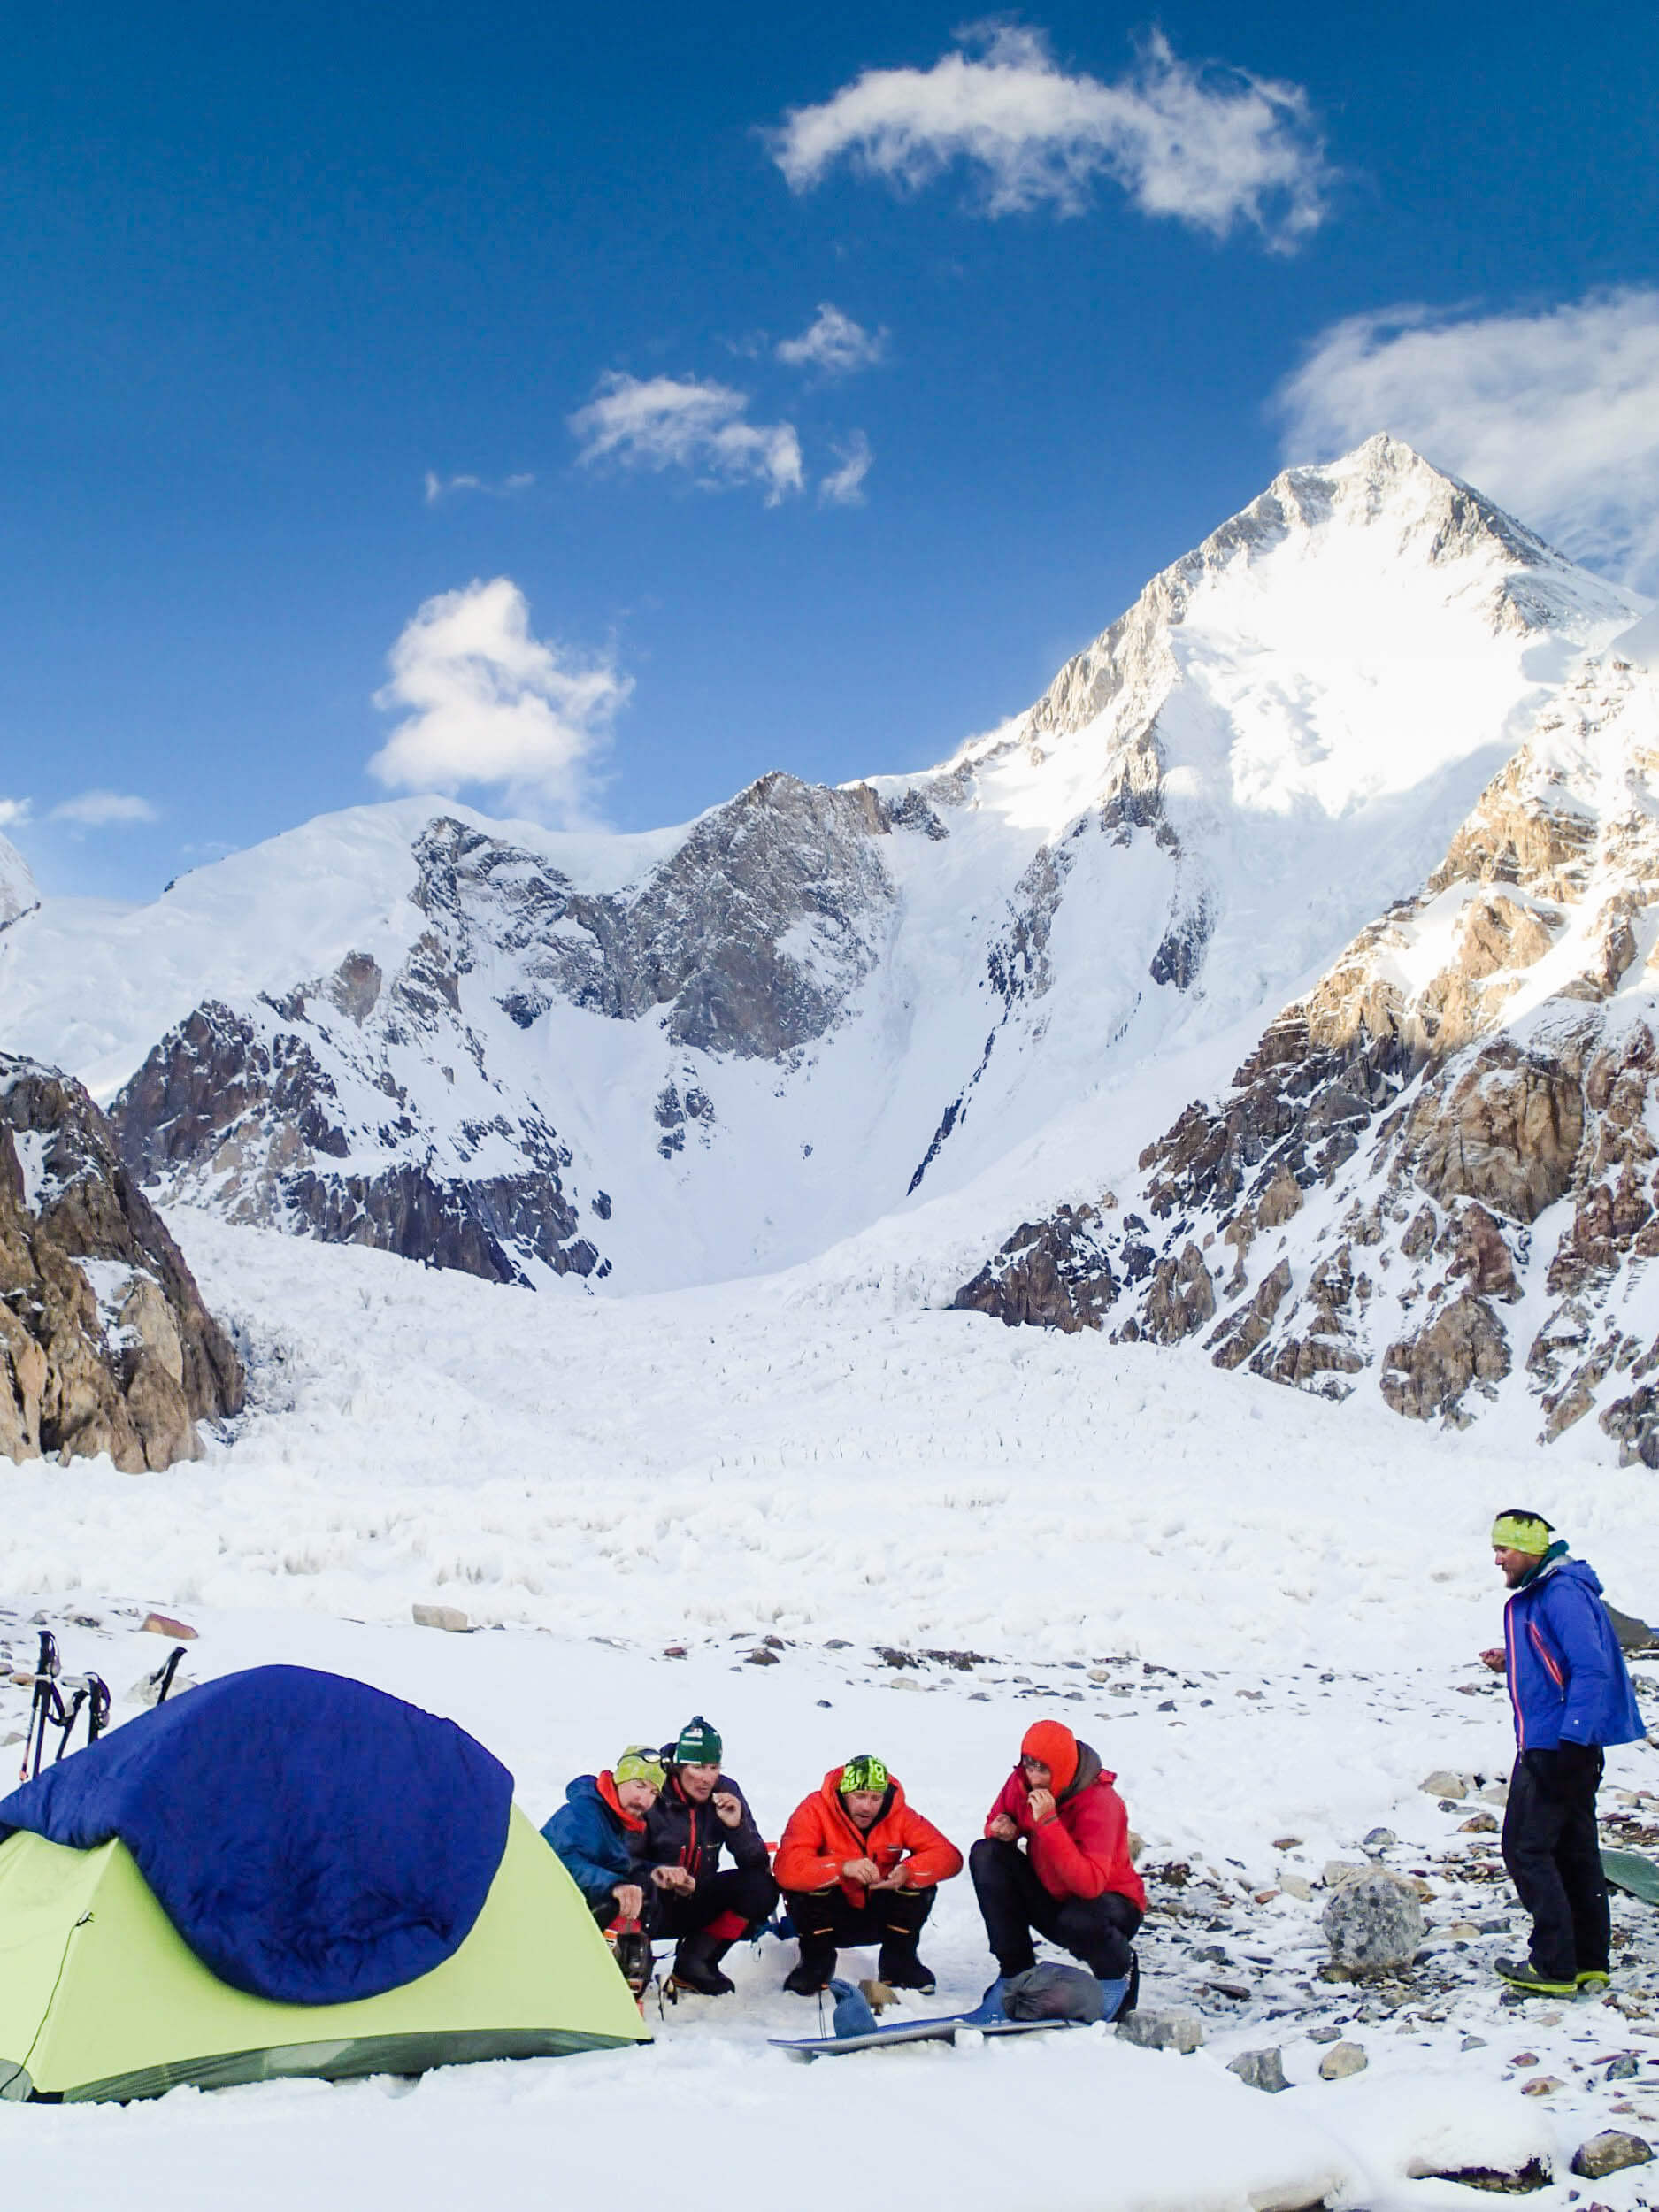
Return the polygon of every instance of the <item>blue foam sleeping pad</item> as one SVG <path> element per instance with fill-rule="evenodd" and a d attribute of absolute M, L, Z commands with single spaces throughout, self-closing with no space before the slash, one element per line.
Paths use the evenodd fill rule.
<path fill-rule="evenodd" d="M 119 1837 L 182 1939 L 221 1981 L 256 1995 L 290 2003 L 328 2004 L 375 1996 L 430 1972 L 459 1948 L 480 1912 L 504 1851 L 513 1785 L 509 1770 L 457 1725 L 354 1680 L 303 1668 L 272 1665 L 223 1677 L 134 1718 L 0 1801 L 0 1840 L 19 1828 L 81 1850 Z"/>

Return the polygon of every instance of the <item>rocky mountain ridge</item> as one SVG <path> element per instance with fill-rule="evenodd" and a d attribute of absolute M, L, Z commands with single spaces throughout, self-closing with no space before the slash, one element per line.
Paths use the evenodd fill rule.
<path fill-rule="evenodd" d="M 1328 467 L 1294 470 L 1164 574 L 1023 714 L 927 772 L 826 791 L 772 774 L 682 830 L 611 841 L 492 823 L 460 806 L 405 801 L 326 818 L 180 880 L 150 908 L 81 917 L 54 901 L 0 933 L 0 995 L 12 1041 L 81 1073 L 111 1107 L 127 1165 L 157 1197 L 506 1279 L 634 1290 L 771 1269 L 808 1257 L 895 1210 L 963 1190 L 1103 1082 L 1274 1006 L 1392 898 L 1414 894 L 1493 771 L 1509 757 L 1578 656 L 1628 624 L 1632 605 L 1396 442 L 1380 438 Z"/>
<path fill-rule="evenodd" d="M 232 1415 L 242 1405 L 243 1371 L 231 1342 L 204 1305 L 194 1279 L 165 1224 L 121 1165 L 111 1127 L 81 1086 L 34 1064 L 0 1053 L 0 1453 L 17 1463 L 49 1455 L 63 1461 L 107 1453 L 121 1471 L 155 1471 L 200 1454 L 195 1422 Z"/>
<path fill-rule="evenodd" d="M 1647 1263 L 1659 1256 L 1659 1097 L 1653 1092 L 1659 982 L 1659 685 L 1639 647 L 1614 648 L 1581 665 L 1484 794 L 1423 887 L 1361 931 L 1310 992 L 1275 1017 L 1224 1094 L 1195 1102 L 1143 1153 L 1132 1187 L 1020 1227 L 956 1297 L 959 1306 L 1041 1325 L 1104 1328 L 1121 1340 L 1202 1343 L 1213 1361 L 1337 1397 L 1372 1386 L 1401 1414 L 1464 1425 L 1507 1389 L 1536 1400 L 1544 1441 L 1593 1415 L 1622 1458 L 1659 1466 L 1659 1285 Z"/>

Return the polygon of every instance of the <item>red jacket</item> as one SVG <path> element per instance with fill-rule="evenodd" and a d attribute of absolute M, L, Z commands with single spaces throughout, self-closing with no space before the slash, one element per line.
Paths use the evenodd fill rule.
<path fill-rule="evenodd" d="M 902 1860 L 910 1887 L 928 1887 L 959 1874 L 964 1863 L 961 1853 L 940 1831 L 908 1806 L 902 1784 L 893 1777 L 882 1809 L 869 1831 L 860 1831 L 848 1816 L 838 1788 L 843 1768 L 827 1772 L 819 1789 L 800 1804 L 789 1818 L 773 1863 L 773 1876 L 781 1890 L 808 1893 L 821 1890 L 838 1881 L 850 1901 L 862 1906 L 869 1895 L 864 1886 L 842 1878 L 841 1868 L 847 1861 L 867 1857 L 877 1864 L 885 1878 Z"/>
<path fill-rule="evenodd" d="M 1102 1767 L 1097 1754 L 1079 1742 L 1078 1774 L 1057 1802 L 1056 1814 L 1039 1826 L 1032 1821 L 1028 1802 L 1028 1788 L 1022 1770 L 1016 1767 L 987 1816 L 987 1829 L 998 1815 L 1009 1816 L 1028 1839 L 1028 1856 L 1044 1886 L 1052 1896 L 1093 1899 L 1109 1891 L 1124 1895 L 1145 1912 L 1146 1892 L 1129 1855 L 1126 1811 L 1113 1786 L 1116 1776 Z"/>

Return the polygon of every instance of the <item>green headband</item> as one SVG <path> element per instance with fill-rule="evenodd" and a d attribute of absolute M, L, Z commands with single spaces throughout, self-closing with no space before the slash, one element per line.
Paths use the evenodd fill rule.
<path fill-rule="evenodd" d="M 1494 1548 L 1507 1548 L 1541 1557 L 1550 1548 L 1553 1533 L 1551 1525 L 1540 1517 L 1505 1512 L 1498 1517 L 1493 1526 L 1491 1542 Z"/>
<path fill-rule="evenodd" d="M 858 1755 L 846 1762 L 838 1786 L 840 1794 L 866 1791 L 885 1792 L 889 1786 L 890 1777 L 883 1762 L 872 1755 Z"/>

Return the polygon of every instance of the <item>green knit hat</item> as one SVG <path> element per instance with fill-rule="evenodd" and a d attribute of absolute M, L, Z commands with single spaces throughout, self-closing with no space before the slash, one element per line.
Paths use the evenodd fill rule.
<path fill-rule="evenodd" d="M 1525 1509 L 1509 1509 L 1500 1514 L 1494 1522 L 1490 1540 L 1494 1548 L 1509 1549 L 1541 1557 L 1549 1550 L 1554 1538 L 1553 1526 L 1542 1517 Z"/>
<path fill-rule="evenodd" d="M 672 1750 L 672 1763 L 676 1765 L 703 1764 L 719 1766 L 723 1755 L 723 1742 L 718 1732 L 701 1715 L 696 1715 L 682 1727 Z"/>
<path fill-rule="evenodd" d="M 840 1794 L 865 1791 L 885 1792 L 891 1783 L 888 1770 L 879 1758 L 872 1755 L 858 1755 L 846 1762 L 838 1786 Z"/>
<path fill-rule="evenodd" d="M 643 1781 L 660 1793 L 664 1786 L 666 1774 L 657 1753 L 649 1747 L 641 1744 L 630 1744 L 616 1761 L 613 1771 L 615 1782 L 619 1785 L 631 1781 Z"/>

